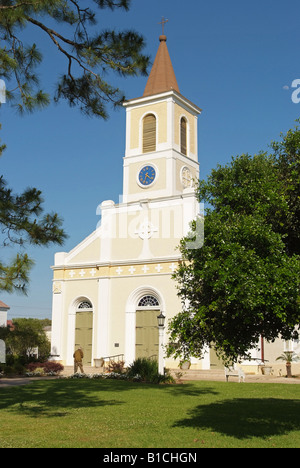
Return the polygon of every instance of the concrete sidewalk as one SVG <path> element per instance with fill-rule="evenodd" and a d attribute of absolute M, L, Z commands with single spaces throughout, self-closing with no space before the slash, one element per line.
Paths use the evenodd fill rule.
<path fill-rule="evenodd" d="M 51 376 L 47 376 L 43 377 L 16 377 L 6 378 L 4 377 L 0 378 L 0 389 L 5 387 L 16 386 L 21 386 L 29 384 L 35 381 L 42 380 L 53 380 L 58 378 L 59 377 Z"/>
<path fill-rule="evenodd" d="M 205 380 L 216 381 L 221 381 L 226 382 L 224 370 L 210 370 L 204 371 L 188 370 L 186 371 L 181 371 L 183 375 L 180 378 L 180 380 L 185 381 Z M 245 374 L 245 383 L 272 383 L 295 384 L 300 384 L 300 376 L 293 378 L 287 378 L 283 376 L 277 376 L 257 374 Z M 229 382 L 238 382 L 238 377 L 233 376 L 229 376 Z M 171 373 L 175 379 L 178 372 L 173 370 Z"/>
<path fill-rule="evenodd" d="M 226 381 L 225 376 L 224 370 L 220 369 L 206 370 L 193 370 L 191 369 L 187 370 L 173 369 L 169 371 L 176 381 L 177 377 L 176 375 L 179 371 L 182 375 L 179 380 L 185 381 L 190 380 L 190 381 L 199 380 Z M 276 383 L 291 383 L 300 384 L 300 375 L 296 378 L 288 379 L 283 376 L 277 376 L 257 374 L 246 374 L 246 382 Z M 89 367 L 84 366 L 84 373 L 89 374 L 97 374 L 103 372 L 103 368 Z M 61 375 L 65 377 L 72 375 L 74 372 L 73 366 L 65 366 L 63 371 L 62 371 Z M 237 382 L 239 378 L 235 377 L 229 377 L 229 382 Z"/>
<path fill-rule="evenodd" d="M 29 377 L 0 378 L 0 389 L 4 387 L 28 384 L 38 380 L 58 379 L 62 377 L 68 377 L 74 373 L 73 366 L 65 366 L 64 370 L 59 376 Z M 225 376 L 224 371 L 220 370 L 202 371 L 193 371 L 189 370 L 181 372 L 180 381 L 184 382 L 191 381 L 218 381 L 225 382 Z M 300 384 L 300 376 L 293 378 L 287 378 L 283 376 L 261 375 L 262 374 L 252 375 L 246 375 L 245 382 L 248 383 L 270 383 L 293 384 Z M 102 369 L 92 367 L 83 368 L 86 374 L 96 374 L 101 373 Z M 229 377 L 229 382 L 238 382 L 238 377 Z M 176 377 L 177 369 L 170 372 L 176 380 L 177 376 Z"/>

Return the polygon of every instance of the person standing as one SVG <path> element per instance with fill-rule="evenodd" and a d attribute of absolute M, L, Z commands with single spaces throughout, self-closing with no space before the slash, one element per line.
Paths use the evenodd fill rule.
<path fill-rule="evenodd" d="M 82 360 L 84 356 L 83 351 L 81 347 L 80 347 L 74 352 L 73 356 L 74 360 L 74 373 L 76 373 L 78 369 L 79 366 L 81 373 L 84 373 L 83 367 Z"/>

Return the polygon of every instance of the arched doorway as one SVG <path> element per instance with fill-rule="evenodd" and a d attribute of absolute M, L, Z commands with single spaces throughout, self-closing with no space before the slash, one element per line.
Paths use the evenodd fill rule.
<path fill-rule="evenodd" d="M 89 300 L 84 300 L 80 302 L 76 310 L 75 331 L 75 350 L 81 347 L 84 353 L 83 364 L 88 366 L 92 366 L 92 349 L 93 327 L 93 310 L 92 305 Z"/>
<path fill-rule="evenodd" d="M 159 335 L 158 330 L 157 317 L 160 313 L 160 305 L 158 300 L 154 295 L 149 294 L 145 295 L 139 300 L 136 311 L 136 328 L 135 351 L 135 358 L 152 358 L 158 360 L 159 350 Z"/>

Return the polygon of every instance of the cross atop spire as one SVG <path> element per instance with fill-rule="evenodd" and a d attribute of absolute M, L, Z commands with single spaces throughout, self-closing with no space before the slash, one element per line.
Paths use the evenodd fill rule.
<path fill-rule="evenodd" d="M 168 49 L 166 44 L 167 38 L 164 34 L 164 25 L 169 21 L 163 17 L 161 22 L 157 23 L 162 25 L 163 34 L 159 36 L 160 43 L 146 86 L 143 96 L 148 96 L 172 90 L 179 92 L 179 90 L 174 71 L 169 54 Z"/>
<path fill-rule="evenodd" d="M 170 20 L 163 18 L 165 17 L 162 17 L 162 21 L 157 24 L 163 25 L 162 26 L 162 35 L 164 35 L 164 28 L 165 24 Z"/>

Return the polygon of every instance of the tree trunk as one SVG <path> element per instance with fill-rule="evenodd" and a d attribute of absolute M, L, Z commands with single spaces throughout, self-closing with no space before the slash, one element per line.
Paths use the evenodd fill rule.
<path fill-rule="evenodd" d="M 290 378 L 292 377 L 291 367 L 291 363 L 289 362 L 287 362 L 286 365 L 287 377 Z"/>

